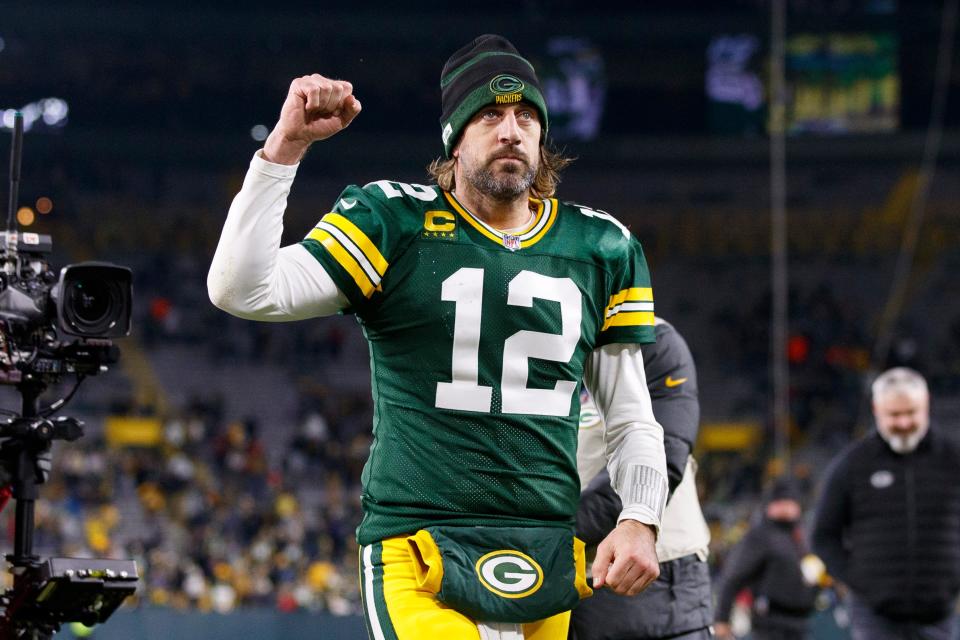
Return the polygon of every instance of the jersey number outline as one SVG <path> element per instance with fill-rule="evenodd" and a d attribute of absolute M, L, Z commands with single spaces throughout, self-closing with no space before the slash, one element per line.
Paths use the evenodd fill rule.
<path fill-rule="evenodd" d="M 531 308 L 535 297 L 560 303 L 561 334 L 519 330 L 504 341 L 501 383 L 501 413 L 508 414 L 567 416 L 570 411 L 572 395 L 578 385 L 576 380 L 557 380 L 553 389 L 528 389 L 529 359 L 534 358 L 567 363 L 573 356 L 581 336 L 582 295 L 576 284 L 569 278 L 552 277 L 525 270 L 519 273 L 509 282 L 507 305 Z M 439 408 L 491 413 L 493 387 L 479 384 L 479 352 L 482 315 L 483 269 L 463 267 L 442 282 L 441 300 L 455 303 L 451 382 L 437 382 L 435 406 Z"/>
<path fill-rule="evenodd" d="M 428 202 L 435 200 L 437 195 L 433 188 L 425 185 L 396 182 L 385 180 L 379 180 L 367 184 L 364 188 L 376 185 L 381 190 L 388 199 L 392 199 L 401 197 L 405 194 L 418 200 Z"/>

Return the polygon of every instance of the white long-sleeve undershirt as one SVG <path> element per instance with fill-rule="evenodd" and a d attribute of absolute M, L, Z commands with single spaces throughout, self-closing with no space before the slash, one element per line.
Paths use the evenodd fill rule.
<path fill-rule="evenodd" d="M 287 198 L 299 165 L 280 165 L 263 160 L 259 150 L 252 160 L 241 189 L 232 202 L 207 278 L 208 294 L 214 305 L 230 314 L 247 319 L 265 321 L 289 321 L 336 314 L 348 306 L 348 301 L 318 261 L 300 243 L 280 248 Z"/>
<path fill-rule="evenodd" d="M 604 444 L 611 484 L 621 499 L 624 507 L 618 520 L 631 519 L 658 526 L 667 500 L 668 488 L 662 426 L 655 419 L 646 381 L 641 350 L 639 344 L 611 344 L 595 349 L 585 365 L 584 380 L 604 421 Z"/>
<path fill-rule="evenodd" d="M 287 199 L 299 165 L 281 165 L 268 162 L 257 152 L 251 162 L 242 187 L 232 203 L 207 278 L 208 295 L 215 306 L 235 316 L 258 321 L 289 321 L 336 314 L 348 306 L 348 301 L 319 262 L 300 244 L 280 248 Z M 666 469 L 662 427 L 654 419 L 639 346 L 632 344 L 613 344 L 594 349 L 585 368 L 584 379 L 606 423 L 605 440 L 610 478 L 624 505 L 620 519 L 633 519 L 658 527 L 667 495 Z"/>

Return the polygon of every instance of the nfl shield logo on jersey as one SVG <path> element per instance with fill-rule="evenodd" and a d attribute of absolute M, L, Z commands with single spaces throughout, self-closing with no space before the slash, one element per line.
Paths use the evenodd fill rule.
<path fill-rule="evenodd" d="M 503 234 L 503 243 L 506 248 L 512 251 L 517 251 L 520 247 L 520 238 L 517 236 L 507 234 Z"/>

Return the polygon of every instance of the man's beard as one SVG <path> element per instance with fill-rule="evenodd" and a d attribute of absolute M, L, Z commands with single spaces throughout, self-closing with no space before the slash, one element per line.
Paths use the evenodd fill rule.
<path fill-rule="evenodd" d="M 522 196 L 526 196 L 534 180 L 537 169 L 525 160 L 518 160 L 519 167 L 513 162 L 505 163 L 501 170 L 495 173 L 492 167 L 499 158 L 495 157 L 484 165 L 464 167 L 464 177 L 479 192 L 495 200 L 505 202 L 513 201 Z"/>
<path fill-rule="evenodd" d="M 907 435 L 880 434 L 894 452 L 902 455 L 910 453 L 915 450 L 926 434 L 926 429 L 919 429 Z"/>

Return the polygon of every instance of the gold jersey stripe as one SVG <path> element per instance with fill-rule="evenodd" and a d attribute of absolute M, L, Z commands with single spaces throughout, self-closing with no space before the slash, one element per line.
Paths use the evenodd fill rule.
<path fill-rule="evenodd" d="M 618 293 L 611 296 L 608 304 L 604 311 L 604 317 L 607 318 L 616 307 L 626 301 L 653 301 L 652 287 L 635 287 L 622 290 Z"/>
<path fill-rule="evenodd" d="M 525 248 L 538 242 L 552 226 L 556 218 L 557 205 L 556 200 L 551 199 L 551 204 L 549 216 L 545 222 L 541 225 L 546 207 L 545 201 L 532 198 L 529 200 L 537 205 L 537 210 L 533 220 L 526 230 L 518 234 L 510 234 L 521 238 L 521 247 Z M 479 232 L 486 237 L 499 245 L 503 244 L 503 233 L 491 227 L 475 217 L 470 213 L 458 202 L 453 194 L 445 191 L 444 195 L 449 203 L 460 216 Z M 532 237 L 524 240 L 524 236 L 533 233 Z"/>
<path fill-rule="evenodd" d="M 557 216 L 558 208 L 556 199 L 549 199 L 550 205 L 549 217 L 541 230 L 531 239 L 521 242 L 521 247 L 525 248 L 534 244 L 540 240 L 550 229 L 556 220 Z M 539 201 L 538 219 L 542 214 L 546 207 L 546 201 Z"/>
<path fill-rule="evenodd" d="M 370 298 L 375 291 L 380 290 L 379 286 L 375 286 L 354 257 L 328 232 L 322 229 L 315 228 L 307 235 L 307 239 L 312 239 L 320 243 L 347 272 L 353 279 L 365 297 Z"/>
<path fill-rule="evenodd" d="M 505 233 L 484 222 L 465 209 L 459 202 L 453 194 L 449 192 L 444 192 L 451 205 L 476 228 L 482 232 L 485 230 L 487 237 L 494 238 L 500 241 Z M 536 208 L 536 212 L 532 221 L 522 231 L 509 234 L 521 238 L 521 240 L 528 239 L 527 236 L 535 234 L 539 229 L 544 210 L 544 201 L 530 197 L 529 201 L 535 204 Z"/>
<path fill-rule="evenodd" d="M 356 244 L 381 276 L 383 276 L 389 265 L 389 264 L 371 240 L 356 226 L 349 220 L 343 216 L 335 212 L 331 212 L 322 217 L 321 222 L 326 222 L 338 228 L 344 233 Z"/>
<path fill-rule="evenodd" d="M 484 225 L 475 219 L 463 208 L 459 204 L 449 192 L 444 192 L 445 197 L 453 208 L 472 226 L 483 235 L 495 242 L 502 245 L 502 236 L 499 236 L 490 230 Z"/>
<path fill-rule="evenodd" d="M 604 331 L 610 327 L 621 326 L 654 326 L 655 322 L 654 317 L 654 312 L 622 312 L 614 315 L 606 320 L 601 330 Z"/>
<path fill-rule="evenodd" d="M 638 301 L 649 302 L 653 302 L 653 293 L 651 287 L 636 287 L 623 290 L 611 297 L 607 307 L 608 311 L 620 303 L 627 301 L 633 302 Z"/>

